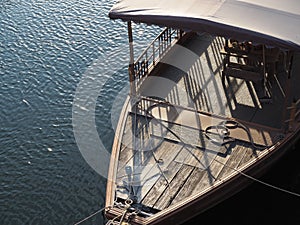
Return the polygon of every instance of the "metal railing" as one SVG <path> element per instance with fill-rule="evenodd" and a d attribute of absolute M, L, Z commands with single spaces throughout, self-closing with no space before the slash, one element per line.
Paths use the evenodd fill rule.
<path fill-rule="evenodd" d="M 172 28 L 167 28 L 161 32 L 149 45 L 142 53 L 137 59 L 134 63 L 134 82 L 137 92 L 139 88 L 144 79 L 147 77 L 150 72 L 166 53 L 175 42 L 176 41 L 177 41 L 182 37 L 183 33 L 181 30 L 177 30 Z"/>

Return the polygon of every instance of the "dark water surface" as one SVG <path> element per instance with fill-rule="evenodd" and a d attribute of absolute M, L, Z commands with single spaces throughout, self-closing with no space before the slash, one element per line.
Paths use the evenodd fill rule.
<path fill-rule="evenodd" d="M 72 122 L 72 107 L 77 86 L 90 68 L 97 62 L 97 75 L 108 78 L 99 92 L 95 113 L 97 130 L 105 149 L 110 149 L 114 134 L 111 110 L 115 97 L 127 84 L 127 58 L 128 53 L 126 24 L 116 21 L 110 21 L 107 16 L 108 11 L 114 2 L 105 0 L 68 0 L 64 1 L 52 0 L 0 0 L 0 167 L 1 171 L 0 182 L 0 224 L 7 225 L 32 224 L 73 224 L 101 208 L 104 203 L 106 179 L 94 171 L 83 158 L 74 138 Z M 294 197 L 265 187 L 259 184 L 255 184 L 186 224 L 275 224 L 280 221 L 290 224 L 300 224 L 300 201 Z M 300 193 L 300 145 L 280 162 L 263 179 L 275 185 Z M 137 49 L 142 49 L 148 41 L 154 37 L 156 28 L 149 30 L 140 24 L 134 28 Z M 103 218 L 101 213 L 82 224 L 104 224 Z"/>

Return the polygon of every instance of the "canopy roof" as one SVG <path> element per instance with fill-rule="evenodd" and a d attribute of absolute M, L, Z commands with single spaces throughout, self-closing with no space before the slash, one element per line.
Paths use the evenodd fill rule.
<path fill-rule="evenodd" d="M 110 19 L 121 19 L 125 21 L 132 21 L 140 23 L 152 24 L 182 29 L 187 31 L 206 32 L 213 35 L 217 35 L 267 44 L 296 50 L 300 50 L 300 0 L 286 0 L 282 1 L 278 0 L 119 0 L 113 7 L 109 13 Z"/>

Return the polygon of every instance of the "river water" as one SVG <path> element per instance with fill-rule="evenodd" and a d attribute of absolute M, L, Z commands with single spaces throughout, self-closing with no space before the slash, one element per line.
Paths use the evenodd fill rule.
<path fill-rule="evenodd" d="M 115 119 L 110 110 L 116 101 L 116 97 L 122 90 L 127 88 L 127 67 L 128 62 L 127 29 L 126 25 L 120 21 L 110 21 L 107 15 L 114 1 L 102 0 L 68 0 L 64 1 L 52 0 L 0 0 L 0 167 L 1 171 L 0 182 L 0 224 L 9 225 L 34 224 L 34 225 L 59 224 L 64 225 L 76 223 L 104 206 L 106 179 L 90 167 L 75 139 L 73 125 L 74 99 L 80 85 L 85 85 L 82 81 L 87 75 L 96 80 L 100 78 L 104 80 L 96 98 L 95 117 L 96 129 L 104 148 L 109 152 L 113 141 Z M 258 184 L 254 184 L 230 199 L 187 223 L 192 224 L 208 223 L 213 224 L 276 224 L 280 220 L 288 222 L 284 224 L 300 224 L 300 201 L 296 197 L 276 191 Z M 281 160 L 263 179 L 278 186 L 300 193 L 300 147 L 296 146 L 295 150 Z M 143 49 L 159 28 L 149 29 L 142 25 L 135 25 L 134 32 L 136 49 Z M 100 213 L 81 224 L 104 224 L 104 219 Z"/>

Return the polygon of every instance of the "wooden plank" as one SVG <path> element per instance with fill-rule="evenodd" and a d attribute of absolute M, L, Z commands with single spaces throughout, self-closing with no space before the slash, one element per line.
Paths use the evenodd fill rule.
<path fill-rule="evenodd" d="M 193 171 L 194 167 L 186 165 L 182 165 L 182 166 L 170 183 L 169 185 L 162 194 L 154 205 L 153 207 L 157 209 L 162 210 L 169 206 L 170 205 L 172 201 L 180 190 L 191 173 Z"/>
<path fill-rule="evenodd" d="M 125 127 L 127 131 L 124 134 L 122 141 L 122 146 L 121 151 L 119 156 L 118 175 L 120 176 L 124 176 L 125 167 L 128 165 L 131 166 L 133 165 L 132 160 L 137 160 L 139 155 L 142 155 L 139 157 L 145 158 L 144 153 L 151 148 L 158 145 L 161 142 L 162 138 L 160 137 L 155 138 L 154 136 L 149 140 L 152 131 L 151 126 L 153 126 L 150 119 L 148 122 L 145 117 L 140 115 L 135 115 L 137 116 L 136 121 L 137 119 L 137 128 L 135 132 L 131 120 L 136 116 L 130 113 L 128 116 L 128 121 Z M 134 132 L 137 134 L 134 136 Z"/>
<path fill-rule="evenodd" d="M 191 158 L 192 161 L 190 163 L 186 162 L 184 162 L 190 165 L 193 166 L 201 167 L 201 165 L 199 165 L 199 160 L 202 153 L 200 152 L 207 150 L 211 151 L 215 151 L 216 153 L 221 152 L 223 153 L 227 151 L 226 150 L 224 146 L 218 146 L 212 143 L 206 136 L 203 130 L 196 129 L 192 127 L 184 126 L 180 124 L 170 124 L 163 122 L 165 125 L 169 127 L 169 130 L 167 130 L 164 137 L 171 140 L 179 142 L 182 142 L 183 145 L 186 144 L 186 148 L 187 152 L 192 152 L 196 155 L 194 156 L 200 156 Z M 178 159 L 175 159 L 179 162 L 183 162 L 179 160 L 183 157 L 179 157 Z M 180 154 L 184 154 L 183 158 L 185 158 L 186 151 Z"/>
<path fill-rule="evenodd" d="M 125 167 L 128 166 L 138 165 L 142 163 L 143 163 L 143 159 L 147 159 L 148 156 L 147 145 L 149 145 L 149 141 L 150 141 L 148 137 L 143 137 L 145 138 L 141 139 L 138 137 L 137 136 L 135 147 L 131 146 L 131 148 L 126 146 L 127 147 L 124 147 L 120 153 L 119 160 L 118 170 L 118 174 L 117 177 L 124 176 L 125 174 Z M 139 158 L 141 157 L 143 158 L 139 161 L 141 162 L 137 162 L 138 157 Z"/>
<path fill-rule="evenodd" d="M 145 121 L 142 122 L 140 121 L 144 119 L 142 117 L 137 115 L 136 119 L 134 114 L 129 113 L 127 116 L 126 123 L 123 134 L 121 148 L 119 156 L 118 172 L 124 170 L 125 167 L 128 162 L 132 159 L 134 155 L 138 153 L 138 145 L 139 146 L 143 145 L 141 143 L 137 144 L 132 143 L 135 141 L 139 142 L 143 141 L 144 143 L 147 142 L 147 139 L 140 140 L 142 135 L 142 133 L 146 133 L 144 128 L 145 124 Z M 137 119 L 137 124 L 137 128 L 136 131 L 133 127 L 133 120 L 134 120 Z M 137 137 L 134 141 L 134 132 L 138 133 L 137 134 L 136 137 Z M 133 146 L 136 145 L 135 147 Z"/>
<path fill-rule="evenodd" d="M 246 152 L 243 157 L 239 164 L 238 163 L 237 168 L 239 168 L 243 166 L 251 160 L 251 159 L 255 157 L 255 151 L 254 151 L 252 146 L 246 145 L 245 144 L 245 148 Z"/>
<path fill-rule="evenodd" d="M 155 164 L 152 151 L 149 150 L 158 151 L 161 149 L 154 148 L 161 142 L 161 138 L 150 137 L 149 128 L 147 123 L 146 125 L 147 120 L 142 116 L 137 116 L 135 124 L 132 124 L 132 119 L 134 115 L 130 114 L 127 125 L 128 130 L 132 129 L 134 131 L 130 132 L 131 139 L 135 139 L 131 146 L 123 148 L 120 154 L 119 159 L 120 161 L 118 167 L 117 178 L 116 183 L 119 188 L 117 190 L 117 196 L 121 198 L 127 198 L 132 196 L 130 195 L 136 195 L 138 189 L 140 185 L 140 177 L 143 171 L 148 167 L 147 164 L 151 165 Z M 137 125 L 136 129 L 132 126 Z M 135 131 L 137 135 L 134 136 Z"/>
<path fill-rule="evenodd" d="M 157 181 L 161 177 L 166 178 L 166 174 L 169 174 L 170 171 L 169 171 L 168 167 L 170 164 L 181 150 L 183 146 L 176 144 L 178 143 L 173 143 L 166 140 L 161 144 L 161 145 L 158 152 L 154 152 L 156 157 L 160 162 L 156 164 L 155 165 L 155 161 L 153 162 L 148 162 L 148 165 L 142 171 L 140 175 L 140 179 L 141 183 L 137 191 L 137 196 L 138 202 L 142 201 L 149 191 Z M 152 164 L 152 166 L 148 166 Z"/>
<path fill-rule="evenodd" d="M 181 163 L 195 167 L 202 168 L 204 167 L 204 163 L 202 160 L 203 154 L 203 150 L 202 150 L 198 148 L 194 148 L 190 146 L 185 146 L 184 151 L 182 151 L 180 156 L 179 157 L 175 159 L 175 161 Z"/>
<path fill-rule="evenodd" d="M 150 190 L 145 197 L 142 202 L 143 204 L 148 206 L 153 207 L 160 197 L 165 192 L 167 188 L 166 181 L 164 177 L 161 177 Z M 184 162 L 190 158 L 191 158 L 190 152 L 186 150 L 187 147 L 191 151 L 194 149 L 190 146 L 183 145 L 180 143 L 176 144 L 181 147 L 180 155 L 179 153 L 176 158 L 177 159 L 179 158 L 177 157 L 181 157 L 181 163 L 178 163 L 176 159 L 175 161 L 171 162 L 167 169 L 168 173 L 166 174 L 166 178 L 171 181 L 176 175 L 180 169 L 183 165 Z M 196 150 L 199 151 L 199 149 Z"/>
<path fill-rule="evenodd" d="M 133 135 L 135 132 L 137 136 L 141 135 L 145 132 L 145 128 L 146 128 L 148 124 L 147 123 L 146 117 L 138 114 L 135 115 L 135 114 L 129 112 L 126 119 L 126 122 L 122 136 L 122 144 L 127 146 L 128 148 L 132 148 L 133 146 Z"/>
<path fill-rule="evenodd" d="M 126 165 L 122 170 L 118 171 L 117 178 L 117 185 L 126 189 L 128 191 L 123 192 L 118 195 L 118 197 L 123 198 L 128 198 L 129 192 L 132 191 L 128 187 L 128 185 L 133 186 L 133 191 L 135 196 L 139 192 L 139 188 L 142 184 L 142 179 L 144 179 L 145 174 L 146 174 L 155 166 L 156 162 L 154 157 L 153 156 L 154 153 L 158 160 L 159 159 L 163 156 L 162 155 L 167 153 L 168 149 L 163 147 L 163 146 L 158 147 L 160 148 L 149 150 L 150 149 L 146 149 L 139 151 L 135 151 L 136 153 L 132 158 L 130 161 L 128 161 Z M 131 173 L 129 175 L 127 174 L 130 169 Z M 140 196 L 136 196 L 137 198 Z"/>
<path fill-rule="evenodd" d="M 136 153 L 127 163 L 122 170 L 120 169 L 117 174 L 117 178 L 116 183 L 119 188 L 117 190 L 117 197 L 121 198 L 126 199 L 132 195 L 132 194 L 135 195 L 137 187 L 139 186 L 139 179 L 138 179 L 144 166 L 142 165 L 147 161 L 153 161 L 151 160 L 151 155 L 152 155 L 150 151 L 143 152 L 139 151 L 135 151 Z"/>
<path fill-rule="evenodd" d="M 178 171 L 182 166 L 182 164 L 177 163 L 174 161 L 172 161 L 167 168 L 167 173 L 165 173 L 165 177 L 161 176 L 160 177 L 157 181 L 151 188 L 147 194 L 145 196 L 141 203 L 146 206 L 153 207 L 153 206 L 157 201 L 158 199 L 167 188 L 168 188 L 169 182 L 170 181 L 174 178 Z"/>
<path fill-rule="evenodd" d="M 237 145 L 234 149 L 233 147 L 232 153 L 228 156 L 229 158 L 226 163 L 222 170 L 218 176 L 217 180 L 221 180 L 225 177 L 232 172 L 234 172 L 237 167 L 240 163 L 242 159 L 246 153 L 247 149 L 242 145 L 238 144 Z"/>
<path fill-rule="evenodd" d="M 226 157 L 218 156 L 218 154 L 210 165 L 205 171 L 205 173 L 199 181 L 195 187 L 192 193 L 192 194 L 196 194 L 204 190 L 208 187 L 214 185 L 216 179 L 226 163 L 226 162 L 229 158 L 230 157 Z"/>
<path fill-rule="evenodd" d="M 195 167 L 193 171 L 185 183 L 176 196 L 170 204 L 171 206 L 191 196 L 192 193 L 198 183 L 204 175 L 206 173 L 205 171 Z"/>

